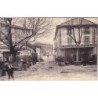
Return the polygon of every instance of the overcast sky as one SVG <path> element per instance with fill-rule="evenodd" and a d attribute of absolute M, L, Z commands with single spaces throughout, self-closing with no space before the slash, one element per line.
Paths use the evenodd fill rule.
<path fill-rule="evenodd" d="M 46 43 L 53 44 L 53 40 L 55 32 L 56 26 L 57 25 L 58 25 L 72 18 L 53 18 L 53 24 L 52 22 L 51 32 L 48 34 L 36 40 L 43 43 Z M 98 24 L 98 18 L 85 18 L 87 19 L 97 24 Z"/>
<path fill-rule="evenodd" d="M 46 34 L 43 36 L 39 38 L 37 38 L 36 42 L 46 43 L 51 44 L 53 44 L 53 40 L 55 32 L 56 26 L 57 25 L 58 25 L 71 19 L 72 18 L 53 18 L 52 25 L 50 29 L 52 30 L 47 34 Z M 18 25 L 20 25 L 20 27 L 23 20 L 23 18 L 16 18 L 14 22 L 13 20 L 13 24 Z M 97 24 L 98 24 L 98 18 L 84 18 L 87 19 Z M 32 42 L 32 39 L 31 40 Z"/>

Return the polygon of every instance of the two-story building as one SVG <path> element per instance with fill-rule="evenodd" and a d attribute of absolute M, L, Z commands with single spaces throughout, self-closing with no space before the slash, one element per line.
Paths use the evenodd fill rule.
<path fill-rule="evenodd" d="M 60 56 L 65 57 L 63 58 L 67 61 L 80 62 L 84 59 L 86 58 L 87 59 L 88 57 L 92 57 L 93 55 L 97 55 L 97 32 L 98 34 L 97 29 L 97 24 L 94 23 L 84 18 L 74 18 L 70 20 L 61 24 L 56 26 L 56 30 L 54 40 L 54 53 L 56 58 Z"/>

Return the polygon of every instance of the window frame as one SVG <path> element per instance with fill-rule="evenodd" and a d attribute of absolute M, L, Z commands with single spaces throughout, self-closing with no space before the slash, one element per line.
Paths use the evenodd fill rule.
<path fill-rule="evenodd" d="M 85 35 L 90 34 L 90 27 L 84 27 L 83 30 L 84 28 L 83 32 Z"/>
<path fill-rule="evenodd" d="M 90 43 L 90 36 L 84 36 L 84 43 L 85 45 L 89 45 Z"/>

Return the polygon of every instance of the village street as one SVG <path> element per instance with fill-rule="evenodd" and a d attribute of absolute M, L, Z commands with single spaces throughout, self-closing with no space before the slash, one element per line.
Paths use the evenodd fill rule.
<path fill-rule="evenodd" d="M 54 65 L 52 64 L 54 63 L 47 64 L 41 63 L 43 64 L 39 64 L 31 69 L 24 75 L 20 74 L 22 75 L 18 77 L 17 76 L 15 80 L 50 80 L 48 81 L 52 80 L 56 81 L 54 80 L 96 80 L 97 78 L 97 72 L 95 72 L 96 70 L 96 66 L 90 67 L 92 66 L 84 66 L 86 67 L 82 66 L 73 66 L 75 65 L 61 67 Z M 40 66 L 42 67 L 39 67 Z"/>
<path fill-rule="evenodd" d="M 15 77 L 15 81 L 30 81 L 34 80 L 34 81 L 38 80 L 42 80 L 40 81 L 45 80 L 43 81 L 48 80 L 50 81 L 55 80 L 53 81 L 58 80 L 96 80 L 97 78 L 97 69 L 96 67 L 98 66 L 94 65 L 89 65 L 85 66 L 81 65 L 72 65 L 58 66 L 57 63 L 48 58 L 48 59 L 45 58 L 44 62 L 38 62 L 37 64 L 33 65 L 26 71 L 15 71 L 14 75 Z M 5 77 L 0 77 L 0 80 L 5 81 L 5 80 L 7 81 L 8 80 L 7 76 L 3 76 Z"/>
<path fill-rule="evenodd" d="M 0 29 L 1 29 L 0 36 L 0 60 L 1 64 L 0 69 L 0 80 L 4 81 L 8 80 L 8 76 L 3 76 L 5 75 L 5 71 L 9 74 L 9 80 L 11 75 L 13 79 L 13 69 L 18 70 L 14 72 L 15 81 L 21 81 L 27 80 L 25 81 L 34 80 L 97 80 L 97 31 L 98 19 L 96 18 L 88 18 L 84 17 L 84 18 L 80 17 L 74 18 L 56 18 L 36 17 L 16 18 L 8 17 L 10 18 L 1 18 L 1 22 Z M 13 23 L 16 21 L 15 25 Z M 79 64 L 83 64 L 84 65 L 79 65 Z M 5 65 L 7 66 L 2 66 Z"/>

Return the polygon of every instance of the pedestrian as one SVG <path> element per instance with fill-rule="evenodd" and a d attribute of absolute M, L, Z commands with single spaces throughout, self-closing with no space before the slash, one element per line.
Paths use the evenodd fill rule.
<path fill-rule="evenodd" d="M 23 65 L 23 70 L 26 71 L 27 70 L 26 61 L 23 61 L 22 67 Z"/>
<path fill-rule="evenodd" d="M 8 78 L 10 81 L 11 77 L 14 81 L 14 68 L 12 64 L 13 63 L 7 63 L 6 66 L 6 71 L 8 75 Z"/>
<path fill-rule="evenodd" d="M 5 76 L 6 75 L 6 71 L 4 62 L 3 62 L 0 64 L 1 76 Z"/>

